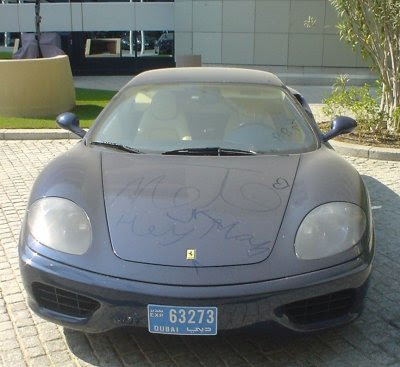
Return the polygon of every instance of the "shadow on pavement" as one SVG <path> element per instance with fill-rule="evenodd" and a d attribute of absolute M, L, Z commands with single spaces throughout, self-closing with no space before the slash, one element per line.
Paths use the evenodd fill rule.
<path fill-rule="evenodd" d="M 373 211 L 373 215 L 376 233 L 376 247 L 377 253 L 397 255 L 400 255 L 400 196 L 395 192 L 375 178 L 364 175 L 362 177 L 368 188 L 370 194 Z"/>
<path fill-rule="evenodd" d="M 377 319 L 381 324 L 377 333 L 383 338 L 393 333 L 398 339 L 400 344 L 400 285 L 399 281 L 400 267 L 400 196 L 395 192 L 374 177 L 363 175 L 362 177 L 368 188 L 371 198 L 376 237 L 376 250 L 369 291 L 367 295 L 366 309 L 361 317 L 361 321 L 368 321 L 369 316 Z M 397 331 L 391 330 L 397 327 Z M 389 329 L 385 329 L 385 324 Z"/>

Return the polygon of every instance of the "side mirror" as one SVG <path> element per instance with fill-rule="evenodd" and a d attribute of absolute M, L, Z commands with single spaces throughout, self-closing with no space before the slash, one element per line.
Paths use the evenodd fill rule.
<path fill-rule="evenodd" d="M 86 132 L 86 131 L 79 127 L 79 120 L 75 114 L 68 112 L 67 112 L 60 114 L 56 119 L 56 124 L 63 129 L 70 131 L 83 138 L 85 136 Z"/>
<path fill-rule="evenodd" d="M 339 116 L 334 119 L 331 125 L 331 130 L 327 132 L 327 133 L 323 135 L 323 141 L 325 142 L 335 137 L 340 135 L 345 134 L 352 132 L 357 125 L 356 121 L 353 119 L 349 117 L 343 116 Z"/>

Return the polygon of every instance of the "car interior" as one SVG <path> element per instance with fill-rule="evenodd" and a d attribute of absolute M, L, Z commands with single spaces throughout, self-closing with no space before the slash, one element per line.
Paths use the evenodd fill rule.
<path fill-rule="evenodd" d="M 121 100 L 116 108 L 112 108 L 105 118 L 100 131 L 104 140 L 141 148 L 145 147 L 149 150 L 172 149 L 187 147 L 221 146 L 259 151 L 280 150 L 286 146 L 300 147 L 307 143 L 309 137 L 301 123 L 303 118 L 288 99 L 285 93 L 278 88 L 271 88 L 267 91 L 249 86 L 237 87 L 188 84 L 186 85 L 145 90 L 131 94 Z"/>

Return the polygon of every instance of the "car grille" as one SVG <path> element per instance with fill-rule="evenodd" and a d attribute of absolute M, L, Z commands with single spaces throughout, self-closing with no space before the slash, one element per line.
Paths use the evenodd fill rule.
<path fill-rule="evenodd" d="M 34 283 L 32 286 L 34 296 L 39 305 L 48 309 L 67 315 L 77 317 L 90 317 L 100 306 L 99 302 L 84 296 L 40 283 Z"/>
<path fill-rule="evenodd" d="M 280 313 L 282 313 L 288 317 L 290 321 L 296 324 L 309 324 L 317 322 L 321 322 L 327 320 L 332 319 L 346 315 L 350 311 L 354 304 L 355 298 L 355 291 L 350 289 L 330 294 L 299 301 L 283 306 Z"/>

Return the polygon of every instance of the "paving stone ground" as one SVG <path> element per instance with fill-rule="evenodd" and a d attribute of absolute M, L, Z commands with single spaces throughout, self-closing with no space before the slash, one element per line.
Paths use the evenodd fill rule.
<path fill-rule="evenodd" d="M 18 267 L 17 242 L 28 196 L 35 177 L 49 160 L 71 147 L 74 141 L 60 140 L 56 141 L 0 141 L 0 365 L 5 367 L 32 366 L 113 366 L 277 366 L 303 367 L 322 366 L 400 366 L 400 162 L 388 162 L 346 157 L 364 176 L 371 194 L 376 225 L 377 250 L 371 284 L 363 316 L 351 325 L 306 336 L 288 335 L 228 333 L 214 337 L 174 337 L 153 335 L 141 330 L 120 329 L 100 335 L 89 335 L 67 330 L 43 320 L 32 314 L 26 305 Z"/>

